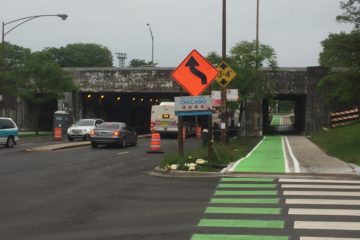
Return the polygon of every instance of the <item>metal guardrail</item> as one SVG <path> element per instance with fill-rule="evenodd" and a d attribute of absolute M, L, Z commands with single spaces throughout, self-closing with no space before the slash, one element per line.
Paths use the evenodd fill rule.
<path fill-rule="evenodd" d="M 352 109 L 340 112 L 334 112 L 330 113 L 330 119 L 331 127 L 335 127 L 342 126 L 346 125 L 360 118 L 360 113 L 358 108 L 353 108 L 355 109 Z"/>

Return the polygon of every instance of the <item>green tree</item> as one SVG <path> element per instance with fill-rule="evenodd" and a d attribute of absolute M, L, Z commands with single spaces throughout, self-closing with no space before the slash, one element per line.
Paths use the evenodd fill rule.
<path fill-rule="evenodd" d="M 345 12 L 341 13 L 343 14 L 336 17 L 336 20 L 340 22 L 351 23 L 353 23 L 356 30 L 359 30 L 360 28 L 360 0 L 349 0 L 347 1 L 342 1 L 340 4 L 341 9 Z"/>
<path fill-rule="evenodd" d="M 145 60 L 141 59 L 132 59 L 129 64 L 130 67 L 141 67 L 152 66 L 156 66 L 157 64 L 158 63 L 153 64 L 151 61 L 147 62 Z"/>
<path fill-rule="evenodd" d="M 330 73 L 319 82 L 319 87 L 326 90 L 325 95 L 328 102 L 335 108 L 340 108 L 344 106 L 350 107 L 352 105 L 360 106 L 360 80 L 360 0 L 349 0 L 346 2 L 341 2 L 340 6 L 344 13 L 336 18 L 341 22 L 349 22 L 354 23 L 354 28 L 352 32 L 348 33 L 343 32 L 336 34 L 330 34 L 327 39 L 321 42 L 323 50 L 320 54 L 319 62 L 321 66 L 327 67 L 331 68 Z"/>
<path fill-rule="evenodd" d="M 237 73 L 237 77 L 229 84 L 229 88 L 235 88 L 239 89 L 240 98 L 239 107 L 239 122 L 242 122 L 242 117 L 252 101 L 259 101 L 263 98 L 272 94 L 272 88 L 271 83 L 267 79 L 264 72 L 260 70 L 260 67 L 265 67 L 273 71 L 277 71 L 277 63 L 275 51 L 269 45 L 259 44 L 257 52 L 255 40 L 251 42 L 243 41 L 236 44 L 230 51 L 231 55 L 230 56 L 231 61 L 230 64 Z M 240 128 L 237 136 L 240 136 Z M 244 127 L 244 124 L 240 125 Z"/>
<path fill-rule="evenodd" d="M 260 70 L 260 67 L 266 67 L 273 71 L 277 70 L 277 63 L 275 51 L 269 45 L 259 44 L 258 52 L 256 48 L 256 42 L 243 41 L 235 44 L 231 49 L 230 56 L 227 57 L 227 62 L 237 74 L 236 78 L 228 84 L 228 88 L 234 88 L 239 90 L 240 98 L 239 102 L 234 104 L 235 103 L 229 105 L 231 109 L 238 108 L 240 112 L 239 117 L 239 122 L 241 122 L 244 111 L 248 108 L 249 104 L 253 101 L 259 100 L 272 93 L 271 83 L 266 78 L 264 72 Z M 216 64 L 221 63 L 221 57 L 214 52 L 212 52 L 206 57 L 211 63 Z"/>
<path fill-rule="evenodd" d="M 61 98 L 65 92 L 75 91 L 76 87 L 70 76 L 62 69 L 49 52 L 45 51 L 31 53 L 30 57 L 21 70 L 17 79 L 17 94 L 31 105 L 35 106 L 36 111 L 36 133 L 38 132 L 42 106 L 53 100 Z"/>
<path fill-rule="evenodd" d="M 98 44 L 84 43 L 77 43 L 75 44 L 68 44 L 67 46 L 59 48 L 47 48 L 46 51 L 51 53 L 61 67 L 113 67 L 113 58 L 111 52 L 108 48 Z"/>
<path fill-rule="evenodd" d="M 0 92 L 5 93 L 12 95 L 16 95 L 16 80 L 17 74 L 22 67 L 23 67 L 25 63 L 29 58 L 31 53 L 30 49 L 25 48 L 5 42 L 0 44 Z"/>

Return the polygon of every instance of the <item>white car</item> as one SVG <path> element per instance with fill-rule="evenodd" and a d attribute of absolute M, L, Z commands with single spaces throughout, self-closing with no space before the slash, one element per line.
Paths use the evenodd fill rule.
<path fill-rule="evenodd" d="M 69 141 L 73 141 L 75 139 L 90 140 L 90 135 L 93 130 L 105 120 L 99 119 L 80 119 L 80 120 L 71 126 L 67 131 L 67 136 Z"/>

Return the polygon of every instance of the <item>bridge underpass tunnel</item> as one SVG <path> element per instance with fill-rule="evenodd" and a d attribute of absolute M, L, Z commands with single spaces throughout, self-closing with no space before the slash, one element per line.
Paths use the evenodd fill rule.
<path fill-rule="evenodd" d="M 300 134 L 304 133 L 305 128 L 306 106 L 306 95 L 300 94 L 280 94 L 272 98 L 263 100 L 263 107 L 262 111 L 263 115 L 263 130 L 264 134 Z"/>
<path fill-rule="evenodd" d="M 90 92 L 80 92 L 81 106 L 81 114 L 82 118 L 100 118 L 106 121 L 116 121 L 125 122 L 130 128 L 135 128 L 139 134 L 149 133 L 151 113 L 151 106 L 159 103 L 165 100 L 172 101 L 177 94 L 165 93 L 138 93 L 134 92 L 128 93 L 124 93 L 108 92 L 104 93 L 98 92 L 94 93 Z"/>

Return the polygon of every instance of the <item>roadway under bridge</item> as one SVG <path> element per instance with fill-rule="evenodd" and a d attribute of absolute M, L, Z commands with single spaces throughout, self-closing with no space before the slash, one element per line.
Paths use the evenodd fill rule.
<path fill-rule="evenodd" d="M 56 110 L 65 110 L 71 113 L 74 120 L 82 118 L 98 117 L 108 121 L 125 121 L 132 127 L 137 127 L 142 133 L 149 130 L 151 106 L 165 100 L 173 100 L 174 96 L 188 95 L 169 77 L 174 68 L 159 68 L 155 67 L 133 68 L 125 68 L 66 68 L 74 80 L 80 91 L 73 94 L 69 93 L 57 103 L 48 106 L 43 114 L 47 120 L 51 118 Z M 318 82 L 327 73 L 326 69 L 319 67 L 309 67 L 305 68 L 281 68 L 275 72 L 263 69 L 268 79 L 273 82 L 275 93 L 272 99 L 264 99 L 258 102 L 252 102 L 243 117 L 247 134 L 252 135 L 261 135 L 269 132 L 270 103 L 274 101 L 292 101 L 294 108 L 294 133 L 303 134 L 309 134 L 324 127 L 329 127 L 329 116 L 330 108 L 325 104 L 323 92 L 317 88 Z M 0 113 L 4 112 L 8 116 L 13 117 L 21 128 L 33 128 L 32 109 L 17 103 L 17 110 L 8 109 L 9 104 L 0 107 Z M 52 122 L 48 120 L 43 126 L 48 130 L 52 128 Z M 206 120 L 201 120 L 199 124 L 206 125 Z"/>

